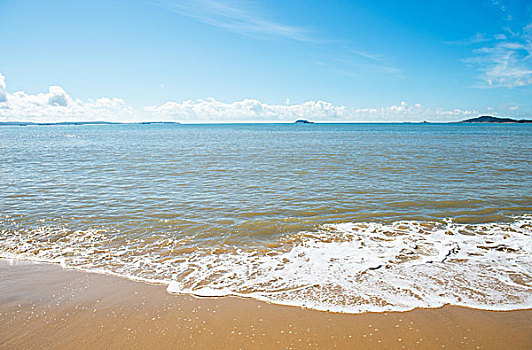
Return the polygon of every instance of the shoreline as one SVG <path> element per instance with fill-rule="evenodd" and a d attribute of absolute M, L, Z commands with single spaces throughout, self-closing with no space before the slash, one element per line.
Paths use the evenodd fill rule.
<path fill-rule="evenodd" d="M 306 307 L 301 305 L 295 304 L 272 301 L 262 298 L 258 298 L 254 296 L 250 296 L 235 294 L 219 294 L 205 295 L 184 291 L 176 291 L 170 290 L 170 285 L 171 281 L 145 278 L 128 275 L 123 275 L 107 270 L 86 270 L 81 268 L 75 267 L 64 266 L 60 263 L 55 262 L 29 259 L 0 257 L 0 272 L 2 268 L 2 264 L 6 264 L 10 266 L 31 265 L 39 265 L 50 266 L 53 268 L 59 268 L 63 271 L 70 271 L 84 274 L 105 276 L 124 280 L 135 283 L 141 283 L 162 288 L 170 295 L 177 296 L 188 296 L 193 298 L 204 299 L 234 298 L 246 300 L 251 300 L 263 303 L 284 307 L 296 308 L 316 312 L 322 312 L 332 314 L 359 315 L 368 314 L 399 313 L 410 312 L 416 310 L 435 310 L 447 307 L 453 307 L 478 311 L 493 312 L 532 311 L 532 307 L 503 308 L 503 307 L 490 309 L 466 305 L 457 305 L 449 303 L 438 306 L 428 307 L 414 307 L 406 309 L 385 310 L 379 310 L 371 309 L 359 312 L 346 312 Z"/>
<path fill-rule="evenodd" d="M 220 297 L 197 297 L 190 295 L 168 293 L 164 285 L 144 283 L 114 276 L 64 269 L 58 265 L 20 261 L 14 264 L 0 258 L 0 348 L 12 349 L 31 348 L 173 348 L 177 347 L 190 348 L 303 348 L 462 348 L 494 349 L 499 348 L 527 349 L 532 345 L 532 309 L 513 311 L 488 311 L 448 305 L 438 309 L 416 309 L 411 311 L 355 314 L 334 313 L 273 304 L 252 299 L 232 296 Z"/>
<path fill-rule="evenodd" d="M 0 122 L 0 127 L 4 126 L 8 127 L 17 126 L 76 126 L 95 125 L 99 126 L 112 125 L 168 125 L 183 126 L 206 125 L 288 125 L 302 125 L 311 124 L 332 125 L 337 124 L 339 125 L 360 124 L 434 124 L 438 125 L 457 124 L 532 124 L 532 119 L 515 119 L 511 121 L 470 121 L 466 120 L 454 121 L 427 121 L 423 120 L 415 121 L 272 121 L 250 122 L 235 121 L 231 122 L 193 122 L 169 121 L 146 121 L 128 122 L 98 121 L 70 121 L 48 122 L 16 121 L 8 121 Z"/>

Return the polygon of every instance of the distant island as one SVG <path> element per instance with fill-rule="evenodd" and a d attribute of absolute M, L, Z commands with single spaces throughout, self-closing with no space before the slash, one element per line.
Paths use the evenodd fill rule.
<path fill-rule="evenodd" d="M 490 116 L 480 116 L 480 117 L 464 120 L 460 122 L 463 123 L 532 123 L 532 120 L 523 119 L 519 120 L 508 118 L 501 118 Z"/>
<path fill-rule="evenodd" d="M 76 122 L 53 122 L 47 123 L 25 122 L 18 122 L 15 121 L 11 122 L 0 122 L 0 126 L 44 126 L 59 125 L 57 126 L 64 125 L 122 125 L 127 125 L 142 124 L 140 125 L 149 124 L 181 124 L 178 122 L 166 122 L 162 121 L 148 122 L 136 122 L 130 123 L 114 122 L 98 121 Z"/>
<path fill-rule="evenodd" d="M 10 121 L 6 122 L 0 122 L 0 127 L 3 126 L 65 126 L 88 125 L 129 125 L 166 124 L 170 125 L 174 124 L 177 125 L 181 124 L 180 122 L 164 121 L 127 122 L 90 121 L 68 122 L 31 122 Z M 449 122 L 452 123 L 532 123 L 532 119 L 520 119 L 520 120 L 508 118 L 502 118 L 490 116 L 482 116 L 478 117 L 456 122 Z M 294 124 L 313 124 L 315 122 L 304 119 L 299 119 L 294 122 Z M 424 120 L 417 123 L 425 124 L 429 124 L 430 122 Z M 402 124 L 413 124 L 415 123 L 406 121 Z"/>

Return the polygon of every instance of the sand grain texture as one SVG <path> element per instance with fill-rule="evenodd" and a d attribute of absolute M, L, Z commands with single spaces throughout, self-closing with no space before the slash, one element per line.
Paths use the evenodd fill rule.
<path fill-rule="evenodd" d="M 225 349 L 282 349 L 286 348 L 347 349 L 379 348 L 386 349 L 416 348 L 512 349 L 532 349 L 532 310 L 504 312 L 493 312 L 454 307 L 398 313 L 337 314 L 269 304 L 253 300 L 233 297 L 215 298 L 197 298 L 186 295 L 169 295 L 163 286 L 130 281 L 122 278 L 62 269 L 58 266 L 43 264 L 12 264 L 0 260 L 0 349 L 138 349 L 145 348 L 180 349 L 187 348 L 206 349 L 210 348 Z"/>

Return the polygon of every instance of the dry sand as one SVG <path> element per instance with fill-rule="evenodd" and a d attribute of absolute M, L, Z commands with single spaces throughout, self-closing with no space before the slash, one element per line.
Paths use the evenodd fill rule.
<path fill-rule="evenodd" d="M 398 313 L 337 314 L 269 304 L 253 300 L 233 297 L 215 298 L 197 298 L 186 295 L 169 295 L 164 286 L 147 284 L 116 277 L 65 270 L 58 266 L 45 264 L 12 263 L 0 260 L 0 349 L 152 349 L 156 348 L 195 349 L 283 349 L 287 348 L 350 349 L 376 348 L 389 349 L 413 348 L 426 349 L 446 348 L 451 349 L 532 349 L 532 310 L 505 312 L 491 312 L 449 306 L 438 309 L 424 309 Z"/>

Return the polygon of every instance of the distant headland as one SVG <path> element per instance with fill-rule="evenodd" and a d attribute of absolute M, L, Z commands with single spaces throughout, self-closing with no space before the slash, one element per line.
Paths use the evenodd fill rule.
<path fill-rule="evenodd" d="M 480 117 L 464 120 L 459 123 L 532 123 L 532 120 L 523 119 L 519 120 L 508 118 L 501 118 L 490 116 L 480 116 Z"/>
<path fill-rule="evenodd" d="M 303 119 L 298 119 L 300 120 L 297 120 L 293 123 L 300 124 L 313 124 L 314 122 Z"/>

